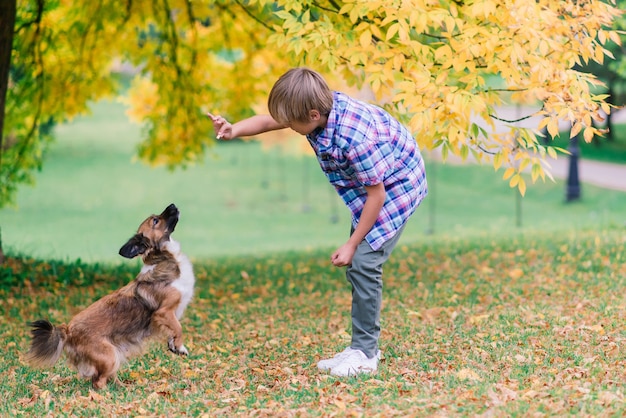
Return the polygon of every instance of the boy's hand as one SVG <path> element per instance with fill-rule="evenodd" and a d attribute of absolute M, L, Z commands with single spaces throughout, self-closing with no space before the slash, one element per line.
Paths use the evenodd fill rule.
<path fill-rule="evenodd" d="M 216 138 L 219 140 L 222 139 L 227 140 L 232 139 L 232 124 L 227 121 L 226 119 L 221 116 L 216 116 L 208 112 L 207 111 L 207 116 L 212 120 L 216 134 Z"/>
<path fill-rule="evenodd" d="M 346 243 L 339 248 L 332 254 L 331 259 L 332 264 L 337 267 L 347 266 L 351 264 L 355 251 L 356 253 L 356 248 L 348 243 Z"/>

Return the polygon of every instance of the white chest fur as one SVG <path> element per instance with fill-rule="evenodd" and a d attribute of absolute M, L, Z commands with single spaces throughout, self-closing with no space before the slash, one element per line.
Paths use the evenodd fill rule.
<path fill-rule="evenodd" d="M 176 316 L 179 320 L 183 314 L 185 309 L 192 299 L 195 281 L 195 277 L 193 271 L 193 267 L 187 256 L 180 252 L 180 245 L 177 241 L 171 240 L 166 244 L 169 252 L 173 254 L 177 260 L 180 271 L 180 275 L 178 279 L 174 281 L 171 285 L 181 293 L 181 301 L 176 310 Z"/>

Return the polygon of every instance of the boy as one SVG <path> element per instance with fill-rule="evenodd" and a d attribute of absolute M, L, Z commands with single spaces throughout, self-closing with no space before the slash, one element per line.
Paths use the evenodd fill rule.
<path fill-rule="evenodd" d="M 352 213 L 352 226 L 349 239 L 331 255 L 331 263 L 338 267 L 346 266 L 346 276 L 352 288 L 352 344 L 333 358 L 319 361 L 318 368 L 337 376 L 347 376 L 376 371 L 381 353 L 378 347 L 382 293 L 382 267 L 398 241 L 407 220 L 427 194 L 427 185 L 423 161 L 415 140 L 407 129 L 381 108 L 354 99 L 340 92 L 331 91 L 321 75 L 307 68 L 293 68 L 280 77 L 271 90 L 268 101 L 269 115 L 256 115 L 232 124 L 220 116 L 208 115 L 212 120 L 218 139 L 230 139 L 243 136 L 250 136 L 287 127 L 305 136 L 313 149 L 325 174 Z"/>

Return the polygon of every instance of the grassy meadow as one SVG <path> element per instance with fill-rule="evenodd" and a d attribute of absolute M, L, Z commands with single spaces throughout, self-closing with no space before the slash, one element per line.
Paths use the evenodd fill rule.
<path fill-rule="evenodd" d="M 143 356 L 130 361 L 119 373 L 126 386 L 112 385 L 96 393 L 62 361 L 50 370 L 32 370 L 20 361 L 28 343 L 25 322 L 44 316 L 59 324 L 102 295 L 132 279 L 137 270 L 127 266 L 109 268 L 87 265 L 12 261 L 14 271 L 22 271 L 30 278 L 23 286 L 0 290 L 0 332 L 7 349 L 0 367 L 0 389 L 8 399 L 0 405 L 0 416 L 198 416 L 311 417 L 334 416 L 578 416 L 611 417 L 626 414 L 624 391 L 624 356 L 626 308 L 623 296 L 626 283 L 625 230 L 609 230 L 528 237 L 440 241 L 399 246 L 386 268 L 381 341 L 383 356 L 377 375 L 340 379 L 316 371 L 315 362 L 348 346 L 350 291 L 340 270 L 329 267 L 326 251 L 277 254 L 271 257 L 215 258 L 196 263 L 197 292 L 182 322 L 189 357 L 181 358 L 167 352 L 165 341 L 154 341 Z M 64 282 L 77 280 L 80 285 L 68 286 Z"/>
<path fill-rule="evenodd" d="M 35 187 L 23 186 L 19 191 L 16 208 L 0 209 L 1 238 L 6 252 L 42 258 L 72 261 L 125 263 L 116 253 L 144 218 L 173 202 L 181 209 L 181 219 L 175 235 L 192 258 L 247 254 L 258 255 L 289 250 L 305 250 L 339 245 L 349 233 L 349 213 L 325 179 L 314 158 L 302 152 L 308 146 L 302 137 L 291 138 L 284 146 L 271 148 L 257 141 L 224 143 L 209 149 L 202 164 L 170 172 L 164 168 L 152 168 L 133 159 L 141 128 L 126 121 L 123 106 L 115 102 L 100 102 L 94 106 L 93 115 L 56 127 L 57 141 L 50 148 Z M 583 185 L 583 201 L 575 204 L 564 204 L 565 186 L 563 181 L 540 183 L 530 186 L 523 200 L 489 167 L 443 165 L 426 156 L 430 193 L 408 225 L 402 240 L 407 243 L 459 237 L 484 236 L 502 233 L 511 234 L 622 226 L 625 221 L 626 194 Z"/>
<path fill-rule="evenodd" d="M 316 370 L 316 361 L 342 350 L 349 344 L 350 290 L 341 270 L 330 266 L 329 253 L 344 241 L 349 227 L 348 213 L 329 188 L 314 159 L 300 154 L 302 139 L 268 152 L 259 142 L 222 144 L 210 150 L 203 164 L 173 173 L 131 161 L 141 129 L 126 122 L 120 104 L 105 101 L 94 106 L 94 115 L 57 127 L 57 141 L 49 150 L 36 186 L 19 190 L 18 209 L 0 210 L 3 245 L 10 258 L 0 269 L 0 336 L 7 346 L 0 370 L 1 416 L 123 417 L 236 416 L 253 417 L 406 416 L 623 416 L 626 412 L 624 376 L 626 253 L 626 194 L 583 185 L 583 201 L 564 204 L 564 181 L 532 185 L 522 200 L 488 167 L 442 165 L 428 158 L 431 193 L 413 218 L 385 270 L 381 347 L 383 358 L 375 375 L 338 379 Z M 32 370 L 21 361 L 28 346 L 27 322 L 46 317 L 56 324 L 64 322 L 98 298 L 134 279 L 140 264 L 120 258 L 116 252 L 149 213 L 159 212 L 172 201 L 180 207 L 181 219 L 174 235 L 195 264 L 196 293 L 181 323 L 189 357 L 179 357 L 167 351 L 165 341 L 152 341 L 145 353 L 119 369 L 124 386 L 112 385 L 97 393 L 62 361 L 49 370 Z"/>

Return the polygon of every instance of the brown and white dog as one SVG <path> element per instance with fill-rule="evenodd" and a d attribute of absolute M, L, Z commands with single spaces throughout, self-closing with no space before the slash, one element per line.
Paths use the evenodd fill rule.
<path fill-rule="evenodd" d="M 145 339 L 153 335 L 166 335 L 169 350 L 180 355 L 187 355 L 188 351 L 182 340 L 182 329 L 179 320 L 192 297 L 195 280 L 192 265 L 187 257 L 181 253 L 179 243 L 169 238 L 179 220 L 179 209 L 172 203 L 159 215 L 152 215 L 142 222 L 136 233 L 118 252 L 128 259 L 141 254 L 144 264 L 136 279 L 124 287 L 100 299 L 78 314 L 66 325 L 53 326 L 48 320 L 39 320 L 31 323 L 32 342 L 25 359 L 31 366 L 50 367 L 55 364 L 64 351 L 70 364 L 77 369 L 81 377 L 91 378 L 93 387 L 99 389 L 104 388 L 109 380 L 118 381 L 116 373 L 120 366 L 129 358 L 140 353 Z"/>

